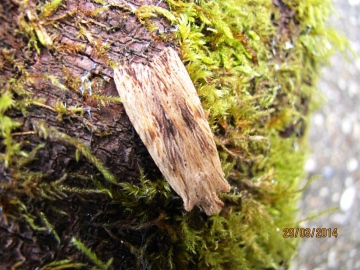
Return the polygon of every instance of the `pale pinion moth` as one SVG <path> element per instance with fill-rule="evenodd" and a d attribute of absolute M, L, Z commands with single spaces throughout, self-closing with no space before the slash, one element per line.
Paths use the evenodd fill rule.
<path fill-rule="evenodd" d="M 186 69 L 175 50 L 166 47 L 161 53 L 153 58 L 148 64 L 134 63 L 122 65 L 114 68 L 114 80 L 128 117 L 148 150 L 154 161 L 170 185 L 183 200 L 185 211 L 191 211 L 195 204 L 209 215 L 220 211 L 223 203 L 218 197 L 219 192 L 229 192 L 230 186 L 225 179 L 211 130 L 208 123 L 195 88 Z"/>

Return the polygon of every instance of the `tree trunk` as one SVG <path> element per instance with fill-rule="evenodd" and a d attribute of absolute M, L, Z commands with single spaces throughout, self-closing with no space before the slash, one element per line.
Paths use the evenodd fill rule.
<path fill-rule="evenodd" d="M 113 0 L 2 0 L 0 6 L 0 138 L 0 269 L 156 269 L 271 269 L 288 267 L 298 240 L 286 233 L 299 226 L 296 220 L 299 181 L 303 176 L 306 144 L 304 137 L 312 97 L 316 95 L 316 80 L 319 66 L 334 51 L 330 44 L 342 47 L 347 43 L 326 27 L 324 21 L 331 8 L 327 2 L 275 0 L 243 1 L 232 0 L 166 1 L 145 0 L 137 1 Z M 168 185 L 132 126 L 121 102 L 113 78 L 113 70 L 118 64 L 147 63 L 167 47 L 176 50 L 185 64 L 199 95 L 215 140 L 225 176 L 232 188 L 231 192 L 220 196 L 219 205 L 225 204 L 221 213 L 208 217 L 197 208 L 185 213 L 182 200 Z"/>
<path fill-rule="evenodd" d="M 100 6 L 86 1 L 63 1 L 56 7 L 33 0 L 21 2 L 6 0 L 1 3 L 1 87 L 12 89 L 12 98 L 24 103 L 6 112 L 8 117 L 19 123 L 19 127 L 11 130 L 11 143 L 1 145 L 1 152 L 9 154 L 5 162 L 0 162 L 1 201 L 2 209 L 0 233 L 0 269 L 6 269 L 17 264 L 19 269 L 34 269 L 50 262 L 65 259 L 81 262 L 81 255 L 71 243 L 71 236 L 88 235 L 81 239 L 98 253 L 101 259 L 115 258 L 114 269 L 132 269 L 139 263 L 130 253 L 131 245 L 124 244 L 126 238 L 118 242 L 119 233 L 99 227 L 99 220 L 104 213 L 111 213 L 115 221 L 119 206 L 109 204 L 113 200 L 101 190 L 116 188 L 109 182 L 138 183 L 141 167 L 149 180 L 162 176 L 132 126 L 119 100 L 113 79 L 112 65 L 126 61 L 145 61 L 150 55 L 164 46 L 164 41 L 157 41 L 129 10 L 134 5 L 125 2 L 115 3 L 95 20 L 91 17 Z M 141 244 L 141 230 L 125 233 L 130 224 L 120 226 L 125 236 L 135 240 L 135 244 Z M 114 235 L 115 242 L 106 244 L 100 240 L 106 234 Z M 18 143 L 22 148 L 10 155 L 9 151 Z M 157 20 L 164 28 L 169 27 L 166 21 Z"/>

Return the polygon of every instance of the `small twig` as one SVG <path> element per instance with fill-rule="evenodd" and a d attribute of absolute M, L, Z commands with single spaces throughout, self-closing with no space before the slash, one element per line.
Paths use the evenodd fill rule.
<path fill-rule="evenodd" d="M 48 109 L 54 112 L 57 112 L 55 109 L 47 105 L 40 103 L 41 102 L 32 101 L 31 104 L 41 107 Z"/>
<path fill-rule="evenodd" d="M 11 134 L 11 136 L 16 136 L 29 135 L 33 135 L 37 133 L 34 131 L 27 131 L 25 132 L 16 132 Z"/>

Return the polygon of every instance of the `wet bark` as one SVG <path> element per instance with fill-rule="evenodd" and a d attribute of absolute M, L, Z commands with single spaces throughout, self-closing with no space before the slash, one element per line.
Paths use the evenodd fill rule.
<path fill-rule="evenodd" d="M 6 111 L 5 115 L 20 124 L 11 131 L 11 146 L 20 145 L 20 150 L 5 163 L 5 155 L 10 148 L 3 133 L 0 138 L 0 269 L 64 269 L 82 268 L 78 265 L 69 266 L 73 262 L 83 263 L 82 269 L 90 269 L 94 264 L 87 255 L 72 243 L 73 236 L 84 244 L 103 262 L 113 259 L 110 269 L 150 269 L 152 259 L 161 270 L 169 268 L 168 258 L 176 254 L 172 260 L 177 269 L 190 269 L 191 262 L 196 266 L 196 261 L 180 249 L 192 254 L 163 220 L 175 219 L 172 215 L 181 217 L 183 206 L 181 199 L 175 196 L 167 200 L 175 210 L 169 214 L 164 211 L 160 200 L 154 199 L 149 209 L 137 209 L 132 205 L 127 209 L 120 202 L 128 199 L 121 190 L 120 186 L 109 182 L 98 164 L 102 164 L 115 178 L 115 183 L 139 183 L 140 168 L 144 169 L 148 179 L 156 181 L 161 175 L 130 122 L 121 103 L 111 98 L 118 96 L 113 79 L 113 68 L 116 64 L 133 61 L 146 63 L 167 46 L 176 47 L 171 26 L 168 21 L 160 16 L 151 20 L 159 31 L 149 32 L 150 25 L 140 21 L 133 11 L 145 5 L 152 5 L 167 8 L 163 1 L 151 0 L 128 1 L 118 0 L 107 0 L 108 5 L 98 4 L 102 0 L 63 0 L 57 8 L 45 7 L 46 0 L 0 0 L 0 94 L 10 91 L 17 105 L 22 104 L 21 108 L 14 106 Z M 280 1 L 274 0 L 274 5 L 282 14 L 278 22 L 273 22 L 279 29 L 279 36 L 289 35 L 295 14 Z M 198 224 L 204 224 L 202 214 L 195 208 L 191 213 L 191 222 L 198 231 Z M 281 136 L 288 137 L 297 130 L 291 125 Z M 146 212 L 147 219 L 143 220 L 136 214 L 137 210 Z M 108 189 L 113 198 L 107 193 L 96 193 L 96 191 Z M 94 158 L 84 154 L 85 146 Z M 244 186 L 239 188 L 247 190 L 255 187 Z M 20 152 L 29 153 L 25 159 Z M 253 62 L 257 62 L 255 52 Z M 59 264 L 50 266 L 54 261 Z M 173 243 L 179 241 L 178 247 Z M 186 266 L 181 266 L 187 260 Z"/>
<path fill-rule="evenodd" d="M 83 235 L 81 240 L 96 251 L 102 260 L 114 257 L 113 269 L 129 269 L 138 267 L 138 262 L 125 243 L 128 237 L 133 244 L 141 243 L 141 231 L 126 232 L 127 228 L 121 225 L 113 231 L 98 227 L 104 213 L 116 224 L 116 206 L 112 205 L 108 196 L 101 194 L 82 194 L 81 190 L 94 189 L 94 183 L 111 188 L 95 164 L 83 155 L 77 160 L 76 145 L 45 133 L 53 129 L 81 142 L 115 177 L 118 182 L 135 183 L 139 181 L 139 171 L 142 167 L 150 180 L 162 176 L 132 126 L 120 102 L 108 101 L 104 97 L 118 97 L 113 78 L 112 65 L 126 61 L 146 61 L 171 43 L 157 38 L 137 19 L 132 10 L 143 5 L 158 4 L 153 1 L 138 1 L 131 3 L 116 0 L 109 8 L 94 15 L 101 5 L 88 1 L 66 0 L 47 18 L 43 12 L 44 1 L 31 0 L 27 2 L 4 0 L 0 5 L 1 88 L 14 84 L 11 79 L 23 81 L 30 98 L 39 100 L 26 106 L 26 112 L 12 108 L 6 114 L 21 124 L 12 134 L 12 138 L 21 145 L 23 151 L 30 152 L 43 143 L 42 148 L 37 151 L 31 162 L 16 168 L 0 162 L 0 212 L 0 269 L 8 269 L 17 264 L 19 269 L 34 269 L 50 262 L 63 260 L 84 261 L 85 255 L 77 250 L 71 243 L 71 236 Z M 64 192 L 55 196 L 48 190 L 48 200 L 44 199 L 43 186 L 60 180 L 66 186 L 78 192 Z M 46 222 L 53 224 L 59 240 L 51 233 L 51 229 L 39 230 L 36 226 L 46 228 Z M 166 29 L 170 26 L 166 20 L 156 19 L 159 29 Z M 27 172 L 20 182 L 17 175 L 20 169 Z M 113 243 L 100 240 L 110 236 L 117 238 Z M 7 149 L 2 139 L 0 150 L 4 155 Z M 40 31 L 45 37 L 45 41 L 40 41 Z M 14 98 L 25 99 L 14 92 Z M 43 134 L 39 131 L 43 126 L 47 129 Z M 25 205 L 21 211 L 19 207 L 20 202 Z M 64 112 L 59 114 L 59 107 L 64 108 Z M 29 29 L 21 25 L 26 24 Z M 160 6 L 166 7 L 162 2 Z"/>

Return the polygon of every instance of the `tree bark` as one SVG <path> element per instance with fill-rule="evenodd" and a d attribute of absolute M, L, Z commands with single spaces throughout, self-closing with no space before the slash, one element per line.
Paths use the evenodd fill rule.
<path fill-rule="evenodd" d="M 57 7 L 46 12 L 44 1 L 21 1 L 3 0 L 0 6 L 1 25 L 0 29 L 1 51 L 1 88 L 13 88 L 13 98 L 26 103 L 26 112 L 15 107 L 7 111 L 6 115 L 21 124 L 10 133 L 14 143 L 18 143 L 32 158 L 18 165 L 16 154 L 10 159 L 7 167 L 4 161 L 0 163 L 1 202 L 0 231 L 0 269 L 8 269 L 17 264 L 19 269 L 34 269 L 50 262 L 63 260 L 84 261 L 84 254 L 79 252 L 71 243 L 70 235 L 77 237 L 84 234 L 81 240 L 97 251 L 99 257 L 105 260 L 114 257 L 113 269 L 137 269 L 139 261 L 130 252 L 131 245 L 124 244 L 127 237 L 131 238 L 132 245 L 141 243 L 141 230 L 126 233 L 130 226 L 118 225 L 107 231 L 97 225 L 105 212 L 111 215 L 116 224 L 117 205 L 111 205 L 109 195 L 89 192 L 100 186 L 113 189 L 97 165 L 97 160 L 116 178 L 116 182 L 129 183 L 138 183 L 141 167 L 149 180 L 162 176 L 132 126 L 121 103 L 111 98 L 118 96 L 113 79 L 112 65 L 126 61 L 145 61 L 168 43 L 155 38 L 145 25 L 141 24 L 130 10 L 146 4 L 151 5 L 157 1 L 143 1 L 136 3 L 116 2 L 96 17 L 96 21 L 92 18 L 99 6 L 92 2 L 72 0 L 64 1 Z M 158 26 L 165 31 L 170 25 L 164 20 L 157 19 Z M 114 236 L 114 244 L 101 241 L 105 234 Z M 59 179 L 63 188 L 61 192 L 52 186 Z M 90 158 L 84 155 L 84 146 L 94 155 Z M 1 145 L 1 153 L 5 154 L 8 149 L 4 141 Z M 36 152 L 30 153 L 40 145 L 42 145 Z M 24 89 L 16 89 L 16 84 Z M 56 224 L 53 229 L 50 224 Z"/>
<path fill-rule="evenodd" d="M 193 269 L 271 269 L 288 267 L 297 241 L 281 234 L 282 230 L 300 227 L 296 219 L 298 192 L 306 154 L 303 148 L 311 96 L 316 94 L 316 79 L 319 67 L 333 51 L 328 44 L 344 47 L 346 42 L 325 26 L 324 20 L 331 8 L 326 1 L 316 3 L 280 0 L 246 1 L 172 1 L 146 0 L 133 1 L 117 0 L 2 0 L 0 8 L 0 269 L 7 269 Z M 113 78 L 113 70 L 118 64 L 147 63 L 167 47 L 178 50 L 200 96 L 205 111 L 209 111 L 208 121 L 214 134 L 222 169 L 231 186 L 231 192 L 219 196 L 225 205 L 221 213 L 210 217 L 196 209 L 184 214 L 184 203 L 167 184 L 130 122 L 119 99 Z"/>

